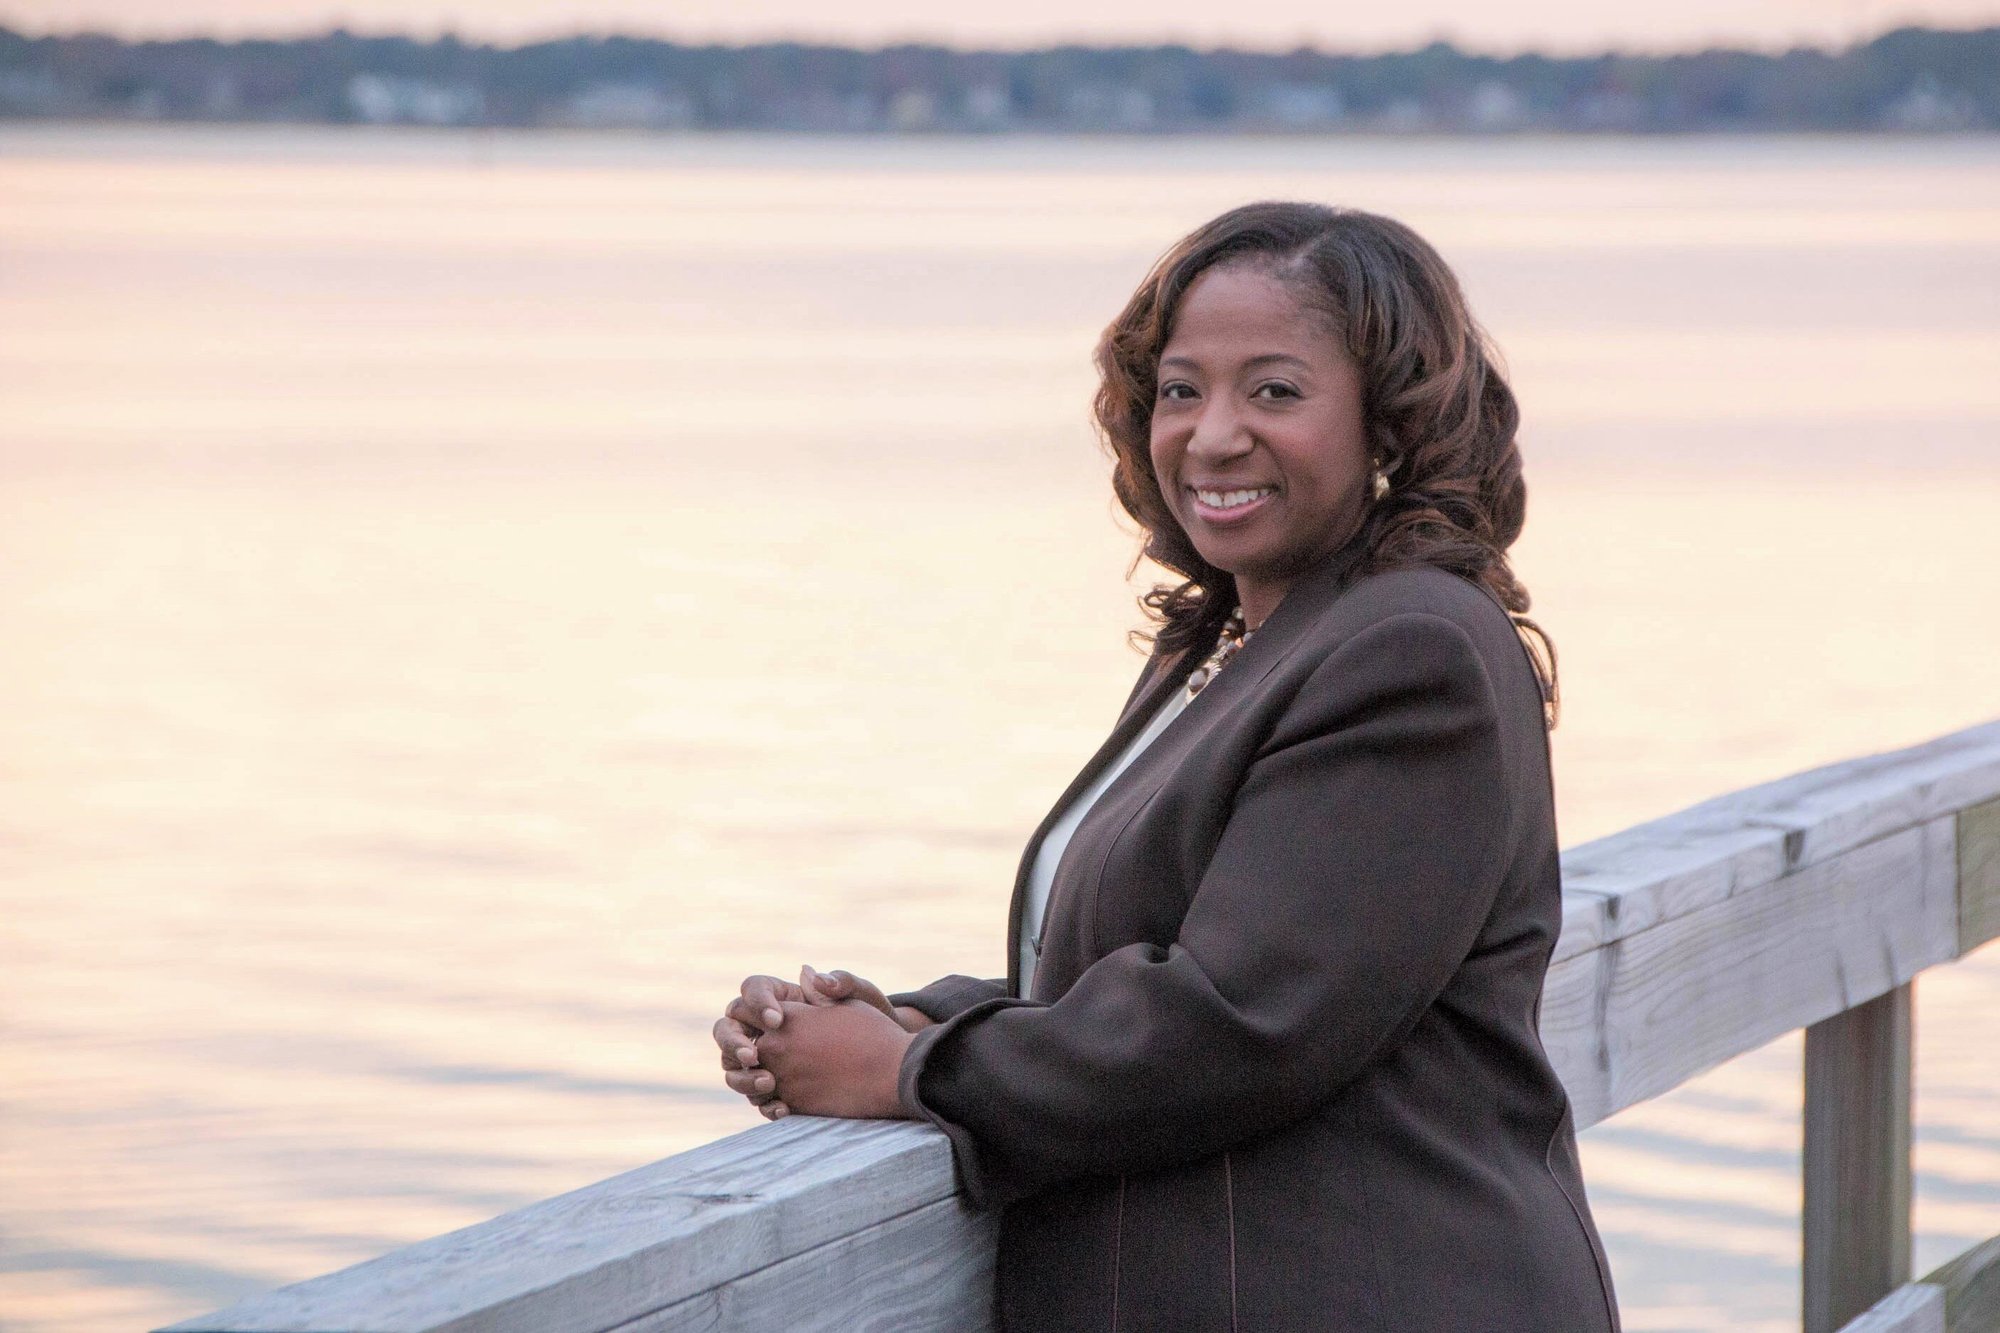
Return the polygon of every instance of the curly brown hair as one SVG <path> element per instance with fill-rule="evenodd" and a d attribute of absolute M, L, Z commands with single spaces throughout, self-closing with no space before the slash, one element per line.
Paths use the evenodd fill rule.
<path fill-rule="evenodd" d="M 1516 434 L 1520 413 L 1495 349 L 1472 316 L 1455 275 L 1434 248 L 1403 223 L 1364 211 L 1303 202 L 1263 201 L 1234 208 L 1193 231 L 1162 255 L 1097 344 L 1094 357 L 1100 380 L 1093 407 L 1102 439 L 1114 461 L 1113 488 L 1122 506 L 1144 531 L 1142 554 L 1185 580 L 1155 587 L 1141 599 L 1154 628 L 1139 635 L 1167 652 L 1208 645 L 1237 603 L 1234 576 L 1203 559 L 1161 495 L 1149 448 L 1159 360 L 1182 297 L 1200 275 L 1219 264 L 1251 264 L 1281 280 L 1325 321 L 1360 369 L 1370 452 L 1388 478 L 1388 491 L 1368 501 L 1358 533 L 1358 573 L 1411 564 L 1433 565 L 1484 585 L 1510 613 L 1531 653 L 1553 726 L 1557 703 L 1555 656 L 1550 638 L 1526 615 L 1531 600 L 1505 556 L 1524 525 L 1526 492 Z"/>

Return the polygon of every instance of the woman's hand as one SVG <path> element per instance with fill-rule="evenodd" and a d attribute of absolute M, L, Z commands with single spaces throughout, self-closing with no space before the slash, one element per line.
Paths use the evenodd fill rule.
<path fill-rule="evenodd" d="M 757 1043 L 757 1054 L 765 1072 L 775 1076 L 786 1109 L 804 1114 L 853 1118 L 907 1118 L 898 1096 L 898 1078 L 903 1057 L 914 1035 L 881 1008 L 856 999 L 838 1001 L 822 998 L 807 1002 L 781 1001 L 781 1025 L 766 1031 Z"/>
<path fill-rule="evenodd" d="M 747 977 L 712 1031 L 720 1050 L 725 1084 L 757 1106 L 767 1118 L 774 1119 L 786 1113 L 785 1105 L 777 1099 L 775 1077 L 761 1067 L 756 1042 L 766 1031 L 782 1022 L 781 1004 L 808 1000 L 804 987 L 766 974 Z"/>
<path fill-rule="evenodd" d="M 843 970 L 820 974 L 809 967 L 804 969 L 803 980 L 820 994 L 834 1000 L 858 999 L 878 1009 L 894 1020 L 907 1031 L 914 1032 L 933 1024 L 934 1020 L 919 1010 L 906 1006 L 893 1006 L 875 984 Z"/>
<path fill-rule="evenodd" d="M 797 985 L 766 974 L 747 977 L 712 1031 L 719 1047 L 726 1086 L 742 1095 L 768 1119 L 779 1119 L 791 1109 L 777 1092 L 775 1074 L 762 1066 L 758 1040 L 783 1024 L 786 1004 L 825 1005 L 852 999 L 875 1008 L 911 1033 L 934 1022 L 918 1009 L 893 1006 L 875 984 L 842 969 L 822 974 L 804 965 Z"/>

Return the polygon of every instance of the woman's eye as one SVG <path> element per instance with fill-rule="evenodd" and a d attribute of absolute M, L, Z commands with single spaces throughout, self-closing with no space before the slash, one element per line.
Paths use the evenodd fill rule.
<path fill-rule="evenodd" d="M 1299 397 L 1298 391 L 1292 386 L 1276 382 L 1259 385 L 1253 396 L 1262 395 L 1269 391 L 1273 397 Z"/>
<path fill-rule="evenodd" d="M 1193 396 L 1192 386 L 1184 382 L 1175 381 L 1164 384 L 1159 387 L 1158 396 L 1164 400 L 1180 401 Z"/>

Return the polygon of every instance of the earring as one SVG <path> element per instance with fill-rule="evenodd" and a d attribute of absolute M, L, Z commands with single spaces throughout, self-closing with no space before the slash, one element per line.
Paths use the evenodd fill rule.
<path fill-rule="evenodd" d="M 1390 482 L 1386 473 L 1378 464 L 1373 471 L 1372 480 L 1372 489 L 1373 497 L 1378 500 L 1385 496 L 1390 489 Z"/>

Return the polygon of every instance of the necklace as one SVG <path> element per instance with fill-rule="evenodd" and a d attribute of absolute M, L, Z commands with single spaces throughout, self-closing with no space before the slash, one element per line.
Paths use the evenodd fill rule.
<path fill-rule="evenodd" d="M 1255 631 L 1248 628 L 1241 606 L 1233 610 L 1223 627 L 1215 648 L 1204 662 L 1190 677 L 1187 684 L 1188 697 L 1191 699 L 1210 683 L 1244 646 Z"/>

